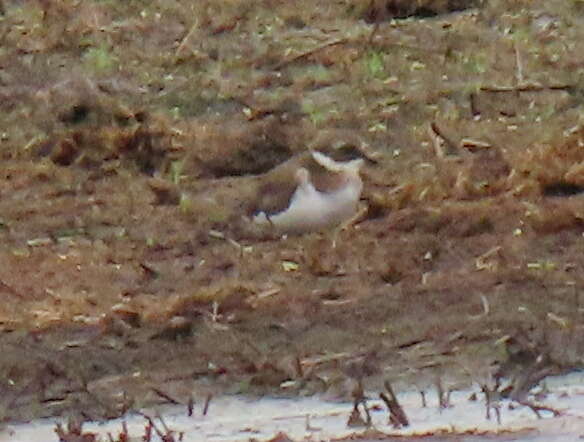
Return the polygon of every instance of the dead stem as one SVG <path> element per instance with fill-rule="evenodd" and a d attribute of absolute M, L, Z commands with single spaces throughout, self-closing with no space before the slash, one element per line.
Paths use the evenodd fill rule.
<path fill-rule="evenodd" d="M 494 93 L 523 92 L 540 92 L 550 90 L 554 91 L 559 90 L 570 90 L 574 86 L 566 84 L 549 85 L 531 84 L 532 83 L 515 86 L 502 86 L 498 85 L 486 86 L 481 86 L 480 91 Z"/>
<path fill-rule="evenodd" d="M 294 56 L 281 62 L 274 67 L 274 70 L 279 70 L 288 65 L 302 59 L 310 56 L 322 50 L 338 45 L 346 43 L 348 39 L 337 39 L 330 42 L 325 43 L 317 47 Z"/>
<path fill-rule="evenodd" d="M 386 395 L 383 391 L 379 395 L 388 408 L 389 416 L 388 422 L 395 428 L 409 427 L 409 421 L 405 412 L 402 407 L 399 403 L 390 383 L 385 380 L 384 385 L 389 395 Z"/>
<path fill-rule="evenodd" d="M 206 416 L 208 412 L 213 395 L 209 393 L 206 397 L 205 400 L 203 410 L 203 416 Z"/>
<path fill-rule="evenodd" d="M 178 57 L 186 45 L 191 36 L 193 35 L 197 28 L 199 23 L 196 19 L 194 23 L 191 27 L 189 31 L 181 41 L 177 48 L 175 52 L 175 57 Z"/>
<path fill-rule="evenodd" d="M 562 411 L 549 406 L 546 406 L 542 404 L 538 404 L 527 400 L 523 400 L 521 401 L 517 401 L 519 404 L 527 407 L 531 409 L 537 417 L 538 419 L 542 418 L 540 411 L 547 411 L 552 413 L 554 417 L 562 416 L 563 412 Z"/>
<path fill-rule="evenodd" d="M 439 407 L 441 409 L 445 409 L 450 407 L 450 402 L 449 404 L 450 396 L 450 390 L 445 390 L 443 384 L 441 376 L 437 376 L 435 383 L 436 388 L 438 397 Z"/>
<path fill-rule="evenodd" d="M 187 406 L 187 415 L 188 417 L 192 417 L 193 416 L 194 406 L 194 398 L 191 396 L 189 399 Z"/>
<path fill-rule="evenodd" d="M 157 388 L 152 388 L 152 391 L 163 399 L 174 405 L 180 405 L 181 403 L 177 400 L 171 397 L 171 396 Z"/>

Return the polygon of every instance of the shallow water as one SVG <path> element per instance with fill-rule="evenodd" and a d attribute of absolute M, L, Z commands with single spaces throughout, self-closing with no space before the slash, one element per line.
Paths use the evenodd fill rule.
<path fill-rule="evenodd" d="M 456 439 L 477 441 L 496 440 L 518 440 L 534 442 L 553 441 L 575 441 L 584 439 L 584 371 L 565 376 L 545 379 L 550 393 L 540 402 L 563 412 L 561 417 L 553 417 L 551 413 L 543 412 L 543 418 L 539 420 L 529 408 L 520 406 L 510 409 L 509 403 L 501 403 L 501 425 L 485 419 L 485 406 L 481 394 L 478 401 L 470 401 L 471 390 L 453 392 L 451 396 L 451 408 L 438 410 L 435 395 L 428 395 L 428 407 L 422 407 L 419 393 L 412 391 L 406 391 L 398 394 L 398 398 L 410 420 L 410 428 L 397 431 L 387 424 L 388 417 L 384 404 L 378 400 L 368 401 L 375 429 L 394 435 L 416 435 L 444 431 L 451 433 L 484 432 L 489 434 L 471 436 L 467 434 Z M 238 396 L 224 396 L 213 400 L 206 416 L 202 415 L 201 405 L 195 408 L 192 418 L 187 416 L 186 407 L 172 406 L 147 411 L 148 416 L 162 415 L 166 426 L 175 431 L 177 436 L 182 432 L 184 441 L 243 441 L 251 439 L 266 440 L 283 431 L 293 439 L 326 440 L 364 431 L 364 429 L 347 428 L 347 420 L 352 409 L 352 404 L 327 402 L 317 398 L 279 399 L 264 398 L 255 400 Z M 0 435 L 0 441 L 19 441 L 57 440 L 54 430 L 56 419 L 43 419 L 26 424 L 8 425 Z M 84 430 L 97 433 L 106 441 L 108 432 L 116 438 L 122 428 L 122 419 L 117 419 L 101 423 L 91 422 L 84 425 Z M 145 417 L 134 414 L 126 416 L 125 420 L 131 440 L 139 441 L 144 433 Z M 156 418 L 156 425 L 162 430 L 163 424 Z M 450 440 L 447 435 L 434 440 Z M 152 441 L 159 441 L 159 437 L 153 437 Z"/>

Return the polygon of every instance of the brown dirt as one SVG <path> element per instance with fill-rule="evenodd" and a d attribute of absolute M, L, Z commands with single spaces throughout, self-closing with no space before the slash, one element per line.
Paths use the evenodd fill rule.
<path fill-rule="evenodd" d="M 430 1 L 424 2 L 372 1 L 283 2 L 275 0 L 185 1 L 6 1 L 0 1 L 0 298 L 0 417 L 5 421 L 76 412 L 92 418 L 117 416 L 125 410 L 159 402 L 186 402 L 219 392 L 346 395 L 343 379 L 370 376 L 426 385 L 434 376 L 481 381 L 493 361 L 505 356 L 497 340 L 518 333 L 560 369 L 582 365 L 582 332 L 584 144 L 582 84 L 584 13 L 581 1 Z M 249 231 L 245 221 L 260 175 L 310 147 L 357 147 L 370 159 L 364 173 L 366 214 L 346 230 L 279 239 Z"/>

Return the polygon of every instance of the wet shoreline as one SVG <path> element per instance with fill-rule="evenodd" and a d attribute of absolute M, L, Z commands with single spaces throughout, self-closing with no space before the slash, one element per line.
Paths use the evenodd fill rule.
<path fill-rule="evenodd" d="M 247 398 L 240 396 L 224 396 L 213 399 L 204 417 L 202 404 L 196 404 L 191 417 L 187 416 L 187 410 L 181 406 L 170 406 L 144 411 L 144 415 L 131 413 L 123 418 L 102 422 L 89 422 L 84 425 L 84 432 L 97 433 L 106 441 L 109 433 L 115 438 L 126 424 L 130 440 L 141 440 L 148 422 L 147 415 L 161 433 L 167 431 L 186 442 L 195 440 L 220 441 L 269 440 L 279 433 L 285 434 L 294 441 L 308 439 L 327 440 L 352 436 L 361 440 L 382 440 L 391 436 L 402 436 L 411 441 L 423 436 L 425 440 L 461 440 L 484 441 L 488 440 L 561 441 L 576 440 L 584 434 L 584 372 L 576 372 L 565 376 L 545 379 L 545 388 L 539 387 L 537 397 L 540 403 L 559 411 L 560 415 L 555 417 L 549 412 L 542 412 L 540 419 L 527 407 L 508 401 L 500 401 L 501 424 L 497 423 L 493 412 L 489 421 L 485 419 L 485 404 L 478 389 L 452 391 L 449 407 L 439 409 L 435 395 L 428 395 L 427 406 L 423 408 L 418 391 L 398 392 L 398 398 L 410 420 L 409 428 L 396 429 L 388 425 L 388 412 L 382 401 L 376 399 L 368 400 L 367 404 L 372 420 L 372 427 L 349 427 L 347 423 L 353 404 L 327 402 L 316 397 L 291 399 Z M 50 440 L 54 435 L 55 423 L 60 419 L 42 419 L 26 424 L 8 425 L 0 436 L 0 441 Z"/>

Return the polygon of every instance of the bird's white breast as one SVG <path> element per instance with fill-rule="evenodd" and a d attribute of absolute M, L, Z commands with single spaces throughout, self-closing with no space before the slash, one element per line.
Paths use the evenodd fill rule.
<path fill-rule="evenodd" d="M 333 192 L 322 192 L 316 189 L 310 181 L 301 182 L 292 197 L 288 208 L 281 212 L 269 217 L 262 211 L 254 217 L 254 222 L 261 224 L 271 224 L 280 231 L 288 233 L 301 233 L 319 230 L 339 224 L 353 216 L 357 208 L 363 185 L 358 173 L 348 176 L 345 184 Z"/>

